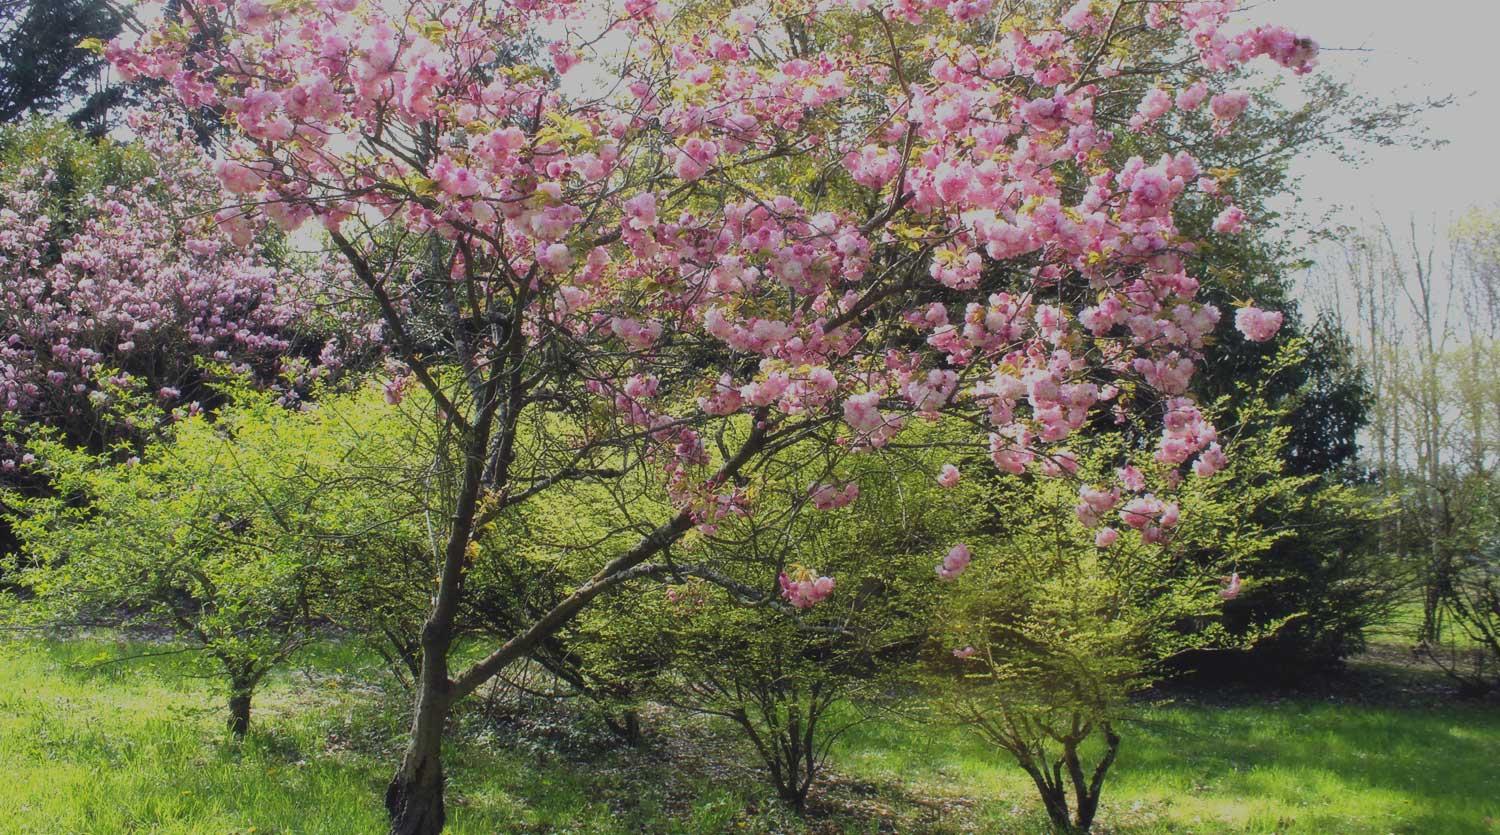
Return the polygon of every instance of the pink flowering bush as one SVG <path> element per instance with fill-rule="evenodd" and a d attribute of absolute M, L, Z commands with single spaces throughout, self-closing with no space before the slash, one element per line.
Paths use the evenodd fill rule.
<path fill-rule="evenodd" d="M 143 147 L 127 148 L 92 143 L 59 127 L 11 128 L 0 142 L 26 154 L 20 162 L 0 167 L 0 360 L 0 403 L 8 416 L 61 428 L 71 442 L 102 447 L 120 438 L 138 438 L 157 412 L 192 413 L 206 396 L 204 361 L 218 362 L 279 388 L 291 399 L 317 376 L 338 367 L 353 339 L 339 341 L 337 320 L 316 314 L 319 303 L 336 299 L 337 272 L 320 275 L 318 284 L 288 267 L 274 265 L 251 245 L 240 243 L 210 216 L 221 198 L 217 183 L 197 148 L 156 132 Z M 0 467 L 13 473 L 19 453 L 12 446 Z M 138 122 L 144 132 L 162 127 Z"/>
<path fill-rule="evenodd" d="M 1219 313 L 1202 301 L 1175 212 L 1180 201 L 1213 190 L 1202 163 L 1186 152 L 1120 159 L 1121 136 L 1152 132 L 1203 79 L 1227 80 L 1261 57 L 1301 74 L 1315 64 L 1316 45 L 1278 27 L 1235 28 L 1232 1 L 1073 4 L 1054 17 L 1011 18 L 1000 37 L 978 41 L 968 36 L 999 9 L 994 3 L 915 0 L 748 6 L 698 22 L 653 0 L 632 0 L 609 12 L 562 0 L 492 7 L 446 2 L 400 10 L 342 0 L 302 0 L 276 12 L 252 0 L 185 0 L 180 22 L 106 48 L 123 77 L 161 80 L 184 107 L 223 111 L 230 129 L 218 153 L 222 234 L 242 237 L 261 226 L 321 228 L 382 319 L 384 341 L 434 403 L 434 420 L 465 450 L 429 624 L 411 746 L 386 798 L 396 833 L 431 833 L 443 828 L 440 730 L 452 706 L 563 625 L 598 595 L 637 576 L 692 531 L 703 537 L 764 511 L 741 482 L 805 440 L 842 455 L 890 448 L 919 424 L 952 413 L 985 427 L 981 450 L 1000 472 L 1073 479 L 1090 420 L 1112 412 L 1164 418 L 1185 395 Z M 469 541 L 527 500 L 567 482 L 616 478 L 619 462 L 653 471 L 653 503 L 641 503 L 640 540 L 600 565 L 597 576 L 465 670 L 448 670 Z M 1095 105 L 1118 89 L 1169 40 L 1180 60 L 1131 118 Z M 1211 431 L 1196 426 L 1166 434 L 1154 457 L 1189 469 L 1211 446 Z M 1249 99 L 1221 92 L 1209 104 L 1217 130 L 1231 132 Z M 810 579 L 787 577 L 796 600 L 839 599 L 811 565 Z M 807 38 L 763 37 L 793 16 L 809 24 Z M 501 51 L 546 31 L 546 53 Z M 584 60 L 606 84 L 573 83 Z M 626 36 L 619 50 L 598 47 L 606 30 Z"/>

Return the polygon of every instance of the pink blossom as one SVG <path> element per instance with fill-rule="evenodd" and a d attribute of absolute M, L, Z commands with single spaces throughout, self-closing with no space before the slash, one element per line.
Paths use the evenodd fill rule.
<path fill-rule="evenodd" d="M 869 433 L 879 430 L 885 423 L 885 419 L 878 407 L 880 399 L 879 392 L 872 391 L 846 398 L 843 409 L 845 421 L 858 432 Z"/>
<path fill-rule="evenodd" d="M 943 487 L 951 489 L 957 486 L 961 477 L 959 469 L 954 464 L 944 464 L 937 479 L 938 484 Z"/>
<path fill-rule="evenodd" d="M 581 58 L 578 53 L 568 48 L 567 44 L 562 42 L 554 42 L 547 46 L 559 75 L 565 74 L 580 62 Z"/>
<path fill-rule="evenodd" d="M 636 230 L 644 230 L 656 225 L 656 196 L 648 191 L 632 198 L 625 203 L 625 209 L 627 213 L 627 227 Z"/>
<path fill-rule="evenodd" d="M 386 403 L 393 406 L 401 403 L 412 379 L 406 374 L 392 378 L 382 385 L 383 397 Z"/>
<path fill-rule="evenodd" d="M 1276 311 L 1269 311 L 1250 306 L 1240 308 L 1236 313 L 1235 324 L 1237 330 L 1252 342 L 1264 342 L 1273 338 L 1283 323 L 1283 313 Z"/>
<path fill-rule="evenodd" d="M 740 409 L 743 401 L 738 388 L 733 385 L 731 376 L 725 372 L 714 385 L 712 396 L 699 398 L 698 403 L 700 408 L 707 414 L 719 416 L 731 414 Z"/>
<path fill-rule="evenodd" d="M 1208 87 L 1200 81 L 1193 84 L 1179 91 L 1175 100 L 1176 107 L 1184 112 L 1190 112 L 1198 109 L 1208 96 Z"/>
<path fill-rule="evenodd" d="M 971 561 L 971 554 L 967 545 L 961 543 L 952 547 L 936 570 L 938 577 L 945 580 L 955 580 L 966 571 Z"/>
<path fill-rule="evenodd" d="M 259 190 L 262 185 L 262 178 L 255 170 L 244 164 L 233 160 L 218 160 L 213 164 L 214 172 L 218 177 L 225 189 L 235 194 L 243 194 L 252 193 Z"/>
<path fill-rule="evenodd" d="M 650 348 L 662 334 L 662 327 L 660 323 L 654 322 L 642 322 L 632 319 L 620 317 L 614 317 L 610 323 L 612 332 L 636 350 L 644 350 Z"/>
<path fill-rule="evenodd" d="M 1172 96 L 1165 90 L 1159 87 L 1154 87 L 1146 95 L 1139 104 L 1137 110 L 1138 126 L 1156 121 L 1169 112 L 1173 104 Z"/>
<path fill-rule="evenodd" d="M 560 243 L 551 243 L 538 250 L 537 261 L 549 272 L 555 274 L 566 272 L 574 262 L 574 257 L 567 245 Z"/>
<path fill-rule="evenodd" d="M 822 511 L 838 509 L 848 506 L 858 497 L 859 488 L 856 483 L 850 482 L 841 489 L 833 485 L 816 483 L 810 486 L 809 493 L 815 508 Z"/>
<path fill-rule="evenodd" d="M 1246 218 L 1245 213 L 1239 207 L 1231 205 L 1218 214 L 1213 223 L 1213 230 L 1220 234 L 1237 234 L 1242 231 Z"/>
<path fill-rule="evenodd" d="M 1243 91 L 1232 91 L 1216 95 L 1210 100 L 1210 110 L 1213 115 L 1215 124 L 1221 134 L 1227 132 L 1229 126 L 1242 114 L 1249 104 L 1249 94 Z"/>
<path fill-rule="evenodd" d="M 736 9 L 729 14 L 728 22 L 733 29 L 742 37 L 747 37 L 754 32 L 757 27 L 756 21 L 742 9 Z"/>
<path fill-rule="evenodd" d="M 1201 453 L 1198 459 L 1194 462 L 1193 471 L 1196 476 L 1202 478 L 1210 477 L 1227 466 L 1227 458 L 1218 443 L 1213 443 Z"/>
<path fill-rule="evenodd" d="M 1120 518 L 1126 525 L 1138 529 L 1143 529 L 1152 523 L 1155 517 L 1163 511 L 1163 503 L 1154 496 L 1149 494 L 1136 498 L 1127 503 L 1120 512 Z"/>
<path fill-rule="evenodd" d="M 1060 23 L 1069 30 L 1077 31 L 1087 28 L 1095 18 L 1093 11 L 1093 0 L 1077 0 L 1059 19 Z"/>
<path fill-rule="evenodd" d="M 1092 487 L 1085 486 L 1080 489 L 1080 501 L 1075 510 L 1076 515 L 1083 524 L 1088 527 L 1093 527 L 1099 524 L 1101 517 L 1115 507 L 1120 498 L 1120 491 L 1116 489 L 1107 491 Z"/>
<path fill-rule="evenodd" d="M 834 589 L 835 581 L 828 576 L 816 576 L 808 569 L 800 568 L 791 576 L 784 572 L 777 577 L 784 598 L 797 608 L 802 609 L 808 608 L 828 598 Z"/>
<path fill-rule="evenodd" d="M 1237 572 L 1234 572 L 1230 575 L 1223 578 L 1225 586 L 1219 593 L 1221 598 L 1225 600 L 1231 600 L 1237 597 L 1241 588 L 1241 582 Z"/>

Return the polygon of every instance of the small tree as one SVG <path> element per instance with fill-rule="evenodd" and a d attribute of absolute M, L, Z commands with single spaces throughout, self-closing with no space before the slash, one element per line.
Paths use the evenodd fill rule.
<path fill-rule="evenodd" d="M 1286 476 L 1283 449 L 1290 429 L 1246 386 L 1235 404 L 1244 422 L 1227 430 L 1223 440 L 1230 462 L 1226 471 L 1184 474 L 1168 461 L 1142 471 L 1129 467 L 1119 477 L 1149 492 L 1125 502 L 1115 490 L 1102 489 L 1122 460 L 1122 438 L 1102 436 L 1080 458 L 1079 483 L 1010 479 L 995 481 L 985 501 L 987 523 L 972 539 L 973 567 L 956 580 L 945 610 L 941 669 L 958 677 L 949 702 L 951 716 L 1012 757 L 1034 782 L 1050 821 L 1062 833 L 1087 833 L 1094 823 L 1106 777 L 1115 762 L 1134 697 L 1166 675 L 1163 663 L 1192 651 L 1243 647 L 1297 619 L 1296 612 L 1257 628 L 1230 633 L 1221 622 L 1221 611 L 1258 581 L 1239 572 L 1290 532 L 1260 522 L 1244 508 L 1285 509 L 1307 502 L 1309 493 L 1323 493 L 1319 500 L 1360 506 L 1349 488 L 1324 485 L 1316 475 Z M 1288 366 L 1300 348 L 1288 345 L 1272 368 Z M 1194 419 L 1182 413 L 1173 422 Z"/>
<path fill-rule="evenodd" d="M 52 434 L 30 441 L 36 460 L 30 466 L 49 488 L 47 496 L 11 496 L 11 519 L 24 546 L 9 562 L 16 583 L 35 597 L 29 602 L 29 616 L 53 622 L 98 622 L 168 629 L 220 670 L 228 686 L 228 729 L 238 738 L 248 731 L 253 695 L 262 678 L 308 640 L 312 577 L 306 553 L 288 537 L 282 513 L 296 513 L 299 496 L 252 494 L 247 488 L 269 480 L 236 477 L 249 463 L 236 454 L 234 435 L 197 417 L 178 425 L 170 442 L 152 443 L 141 456 L 119 463 L 71 447 Z"/>
<path fill-rule="evenodd" d="M 835 740 L 901 685 L 927 636 L 938 597 L 932 574 L 956 533 L 965 527 L 969 503 L 978 493 L 973 481 L 944 488 L 933 480 L 935 452 L 958 437 L 934 428 L 913 432 L 909 442 L 876 458 L 834 462 L 811 452 L 761 488 L 757 514 L 725 520 L 709 535 L 693 538 L 682 546 L 694 563 L 669 567 L 659 576 L 668 584 L 664 594 L 603 606 L 583 619 L 575 632 L 589 675 L 646 698 L 733 722 L 758 757 L 779 799 L 801 815 Z M 777 583 L 768 583 L 761 568 L 768 561 L 779 567 Z M 715 552 L 717 571 L 702 570 L 704 552 Z"/>
<path fill-rule="evenodd" d="M 1500 531 L 1497 522 L 1497 489 L 1492 478 L 1471 477 L 1452 492 L 1454 503 L 1463 505 L 1466 524 L 1458 527 L 1445 544 L 1454 553 L 1452 569 L 1444 584 L 1436 613 L 1435 631 L 1440 638 L 1423 644 L 1424 652 L 1449 675 L 1467 695 L 1482 695 L 1500 688 Z"/>

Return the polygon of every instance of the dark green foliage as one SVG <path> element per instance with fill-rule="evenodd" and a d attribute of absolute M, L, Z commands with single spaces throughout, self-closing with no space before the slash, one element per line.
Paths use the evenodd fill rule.
<path fill-rule="evenodd" d="M 1257 582 L 1224 609 L 1224 627 L 1238 635 L 1263 634 L 1271 623 L 1278 627 L 1240 650 L 1187 655 L 1177 661 L 1177 670 L 1211 678 L 1286 687 L 1335 669 L 1348 657 L 1364 649 L 1366 630 L 1386 619 L 1400 597 L 1404 581 L 1398 568 L 1377 548 L 1376 527 L 1386 511 L 1349 487 L 1349 473 L 1368 402 L 1362 378 L 1350 359 L 1345 340 L 1337 330 L 1319 325 L 1309 337 L 1291 342 L 1297 352 L 1295 361 L 1243 372 L 1262 375 L 1263 411 L 1246 410 L 1243 384 L 1218 399 L 1220 429 L 1249 437 L 1276 437 L 1284 475 L 1306 480 L 1274 502 L 1245 501 L 1240 509 L 1254 524 L 1283 532 L 1272 545 L 1240 562 L 1241 571 L 1257 576 Z M 1208 547 L 1199 558 L 1211 561 L 1219 557 Z M 1241 342 L 1240 350 L 1261 351 L 1260 347 Z"/>
<path fill-rule="evenodd" d="M 127 17 L 121 6 L 106 0 L 0 0 L 0 121 L 12 122 L 25 116 L 67 111 L 70 123 L 86 128 L 91 135 L 100 136 L 109 128 L 108 110 L 121 100 L 121 88 L 104 85 L 104 60 L 97 51 L 80 48 L 80 42 L 90 38 L 104 42 L 118 35 Z"/>

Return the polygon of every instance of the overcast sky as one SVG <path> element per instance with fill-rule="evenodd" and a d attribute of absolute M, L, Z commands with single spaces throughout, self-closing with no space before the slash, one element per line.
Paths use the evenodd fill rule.
<path fill-rule="evenodd" d="M 1308 195 L 1318 208 L 1334 205 L 1348 208 L 1351 221 L 1378 211 L 1397 224 L 1411 214 L 1441 220 L 1469 206 L 1500 203 L 1500 0 L 1262 0 L 1246 13 L 1253 22 L 1276 21 L 1314 38 L 1326 48 L 1320 71 L 1353 80 L 1360 91 L 1379 96 L 1409 99 L 1455 95 L 1456 104 L 1426 117 L 1432 135 L 1452 143 L 1439 150 L 1377 149 L 1365 166 L 1354 168 L 1322 154 L 1299 161 Z"/>

